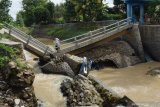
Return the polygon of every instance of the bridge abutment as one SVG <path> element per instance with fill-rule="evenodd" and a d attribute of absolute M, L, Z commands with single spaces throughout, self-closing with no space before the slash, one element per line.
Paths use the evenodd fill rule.
<path fill-rule="evenodd" d="M 144 46 L 144 48 L 154 60 L 159 61 L 160 61 L 160 25 L 142 25 L 144 26 L 140 26 L 140 30 L 141 34 L 142 42 Z"/>
<path fill-rule="evenodd" d="M 143 47 L 140 33 L 139 26 L 138 24 L 134 24 L 132 28 L 130 29 L 129 30 L 128 34 L 124 36 L 123 35 L 123 39 L 129 43 L 135 51 L 142 61 L 145 61 L 144 51 Z"/>

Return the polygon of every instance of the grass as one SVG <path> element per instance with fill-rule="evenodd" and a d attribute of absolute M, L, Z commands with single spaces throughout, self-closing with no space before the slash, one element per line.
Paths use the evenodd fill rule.
<path fill-rule="evenodd" d="M 76 27 L 56 27 L 48 28 L 47 31 L 47 35 L 50 36 L 54 36 L 55 39 L 56 37 L 62 40 L 77 36 L 88 32 L 94 30 L 98 28 L 97 26 L 87 26 L 85 27 L 78 28 Z"/>

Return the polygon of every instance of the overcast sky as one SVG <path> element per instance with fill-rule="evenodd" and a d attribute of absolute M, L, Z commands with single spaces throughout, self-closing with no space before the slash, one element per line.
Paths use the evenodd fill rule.
<path fill-rule="evenodd" d="M 17 12 L 21 10 L 22 7 L 21 2 L 23 0 L 11 0 L 12 2 L 12 6 L 11 6 L 9 14 L 15 19 L 16 17 Z M 58 4 L 65 1 L 66 0 L 50 0 L 56 4 Z M 106 1 L 111 8 L 113 5 L 113 0 L 106 0 Z"/>

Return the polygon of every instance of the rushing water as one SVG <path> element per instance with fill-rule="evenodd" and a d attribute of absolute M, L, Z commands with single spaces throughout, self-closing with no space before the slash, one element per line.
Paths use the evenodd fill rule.
<path fill-rule="evenodd" d="M 158 62 L 150 62 L 146 63 L 140 64 L 133 66 L 131 66 L 127 68 L 118 69 L 110 68 L 103 69 L 99 71 L 95 71 L 91 72 L 91 75 L 96 77 L 96 78 L 100 80 L 105 84 L 106 84 L 111 87 L 112 90 L 116 92 L 122 96 L 126 95 L 138 104 L 143 104 L 143 107 L 145 103 L 145 107 L 160 107 L 160 78 L 158 77 L 154 77 L 147 75 L 146 76 L 147 71 L 157 67 L 160 67 L 160 63 Z"/>
<path fill-rule="evenodd" d="M 35 93 L 38 99 L 42 100 L 44 103 L 45 107 L 65 107 L 66 105 L 66 100 L 62 95 L 61 91 L 60 90 L 60 85 L 62 81 L 66 78 L 67 78 L 67 77 L 59 75 L 50 75 L 39 73 L 41 74 L 36 74 L 34 84 Z"/>
<path fill-rule="evenodd" d="M 66 107 L 66 100 L 63 96 L 60 90 L 60 85 L 63 80 L 67 78 L 68 78 L 68 77 L 61 75 L 47 74 L 43 74 L 41 71 L 41 70 L 37 64 L 37 61 L 32 60 L 35 58 L 36 58 L 38 57 L 33 54 L 25 50 L 24 49 L 24 53 L 26 57 L 26 59 L 30 66 L 34 68 L 33 69 L 35 73 L 35 79 L 33 84 L 35 93 L 37 98 L 41 100 L 44 104 L 45 107 Z"/>
<path fill-rule="evenodd" d="M 97 71 L 96 70 L 90 73 L 90 75 L 94 76 L 105 84 L 109 86 L 116 92 L 122 96 L 127 95 L 127 96 L 138 104 L 143 105 L 143 107 L 160 107 L 160 78 L 158 77 L 154 77 L 147 75 L 146 76 L 147 70 L 148 71 L 154 68 L 160 67 L 160 63 L 158 62 L 147 62 L 149 63 L 144 63 L 129 67 L 120 69 L 108 68 L 107 68 Z M 36 64 L 36 61 L 33 61 L 33 58 L 36 58 L 36 56 L 26 51 L 27 56 L 26 58 L 29 63 L 31 66 L 36 65 L 34 66 L 35 74 L 35 79 L 34 83 L 35 93 L 38 99 L 42 100 L 44 102 L 45 106 L 46 107 L 65 107 L 66 103 L 66 99 L 63 97 L 61 92 L 60 91 L 60 83 L 66 78 L 68 78 L 66 76 L 58 75 L 50 74 L 52 75 L 43 74 L 41 73 L 39 68 Z"/>

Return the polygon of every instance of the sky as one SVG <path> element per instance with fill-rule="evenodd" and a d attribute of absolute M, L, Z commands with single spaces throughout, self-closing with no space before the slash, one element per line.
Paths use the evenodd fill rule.
<path fill-rule="evenodd" d="M 22 6 L 21 2 L 23 1 L 21 0 L 11 0 L 12 2 L 12 7 L 11 5 L 9 14 L 15 19 L 16 19 L 16 16 L 17 12 L 21 10 Z M 63 2 L 66 0 L 50 0 L 56 4 L 58 4 Z M 113 0 L 106 0 L 106 4 L 107 2 L 109 6 L 112 7 L 113 7 Z"/>

